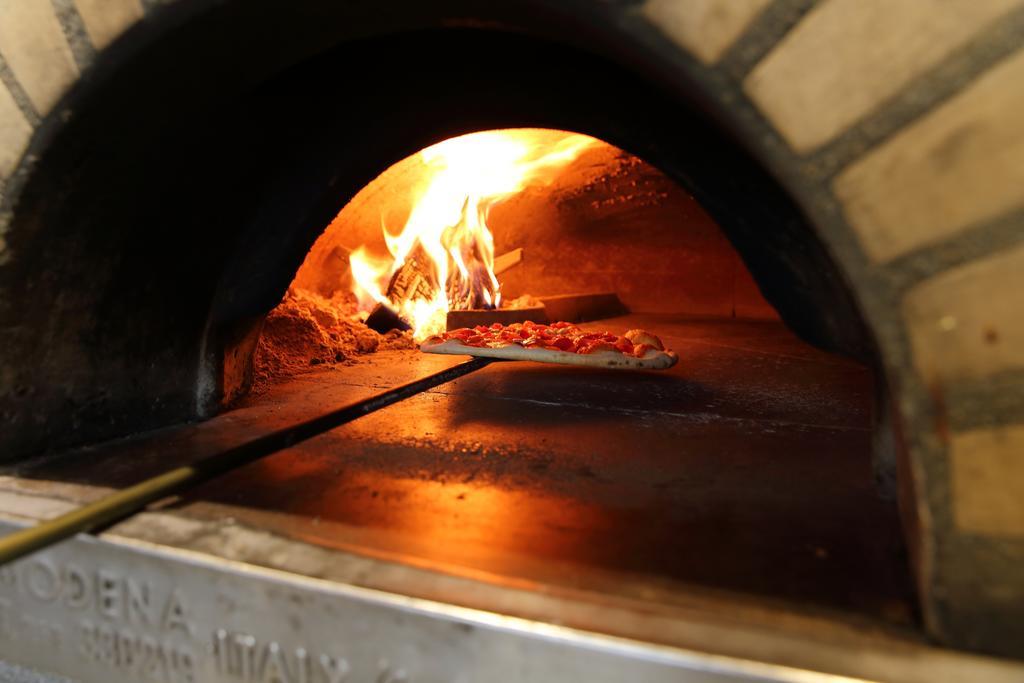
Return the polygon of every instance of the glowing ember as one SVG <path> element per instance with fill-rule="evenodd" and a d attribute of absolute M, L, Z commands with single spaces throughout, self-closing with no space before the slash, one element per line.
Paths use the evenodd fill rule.
<path fill-rule="evenodd" d="M 561 169 L 597 140 L 581 134 L 523 129 L 480 132 L 449 139 L 420 151 L 419 156 L 426 179 L 403 228 L 393 235 L 381 221 L 390 258 L 375 258 L 363 246 L 351 253 L 349 260 L 355 295 L 364 311 L 378 304 L 388 307 L 412 326 L 415 339 L 422 339 L 444 331 L 447 311 L 501 306 L 500 284 L 493 270 L 494 252 L 493 236 L 487 225 L 487 216 L 492 206 L 531 185 L 550 183 Z"/>

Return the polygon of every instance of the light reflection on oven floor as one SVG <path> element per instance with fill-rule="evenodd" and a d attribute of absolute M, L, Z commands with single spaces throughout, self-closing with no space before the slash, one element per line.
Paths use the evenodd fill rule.
<path fill-rule="evenodd" d="M 680 365 L 665 373 L 634 373 L 520 363 L 499 363 L 236 471 L 187 494 L 175 507 L 179 514 L 205 519 L 229 516 L 244 524 L 303 541 L 462 574 L 535 585 L 545 584 L 642 598 L 701 587 L 842 610 L 899 623 L 911 620 L 911 591 L 894 504 L 880 500 L 873 489 L 870 459 L 871 375 L 855 363 L 809 348 L 776 323 L 716 322 L 636 315 L 590 325 L 614 330 L 642 326 L 657 332 L 681 355 Z M 61 478 L 117 486 L 170 466 L 169 453 L 208 453 L 462 360 L 409 352 L 383 352 L 356 364 L 298 377 L 216 419 L 102 451 L 86 468 L 60 467 Z M 56 473 L 44 463 L 32 476 L 53 479 Z"/>

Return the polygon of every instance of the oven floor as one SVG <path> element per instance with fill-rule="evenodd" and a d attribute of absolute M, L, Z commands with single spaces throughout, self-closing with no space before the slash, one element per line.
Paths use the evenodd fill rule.
<path fill-rule="evenodd" d="M 590 326 L 652 329 L 681 354 L 681 363 L 666 373 L 636 373 L 519 363 L 498 363 L 246 467 L 196 489 L 166 508 L 185 518 L 228 519 L 290 539 L 488 581 L 586 591 L 663 603 L 698 593 L 859 616 L 895 626 L 913 624 L 915 611 L 896 507 L 876 494 L 870 460 L 871 374 L 856 363 L 808 348 L 778 323 L 694 320 L 668 316 L 633 315 Z M 116 487 L 456 363 L 462 358 L 382 351 L 351 366 L 326 369 L 291 379 L 212 420 L 91 449 L 89 457 L 52 457 L 17 467 L 17 478 Z"/>

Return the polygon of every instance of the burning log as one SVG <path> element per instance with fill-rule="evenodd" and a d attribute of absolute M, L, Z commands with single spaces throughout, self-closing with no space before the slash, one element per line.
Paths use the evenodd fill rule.
<path fill-rule="evenodd" d="M 468 277 L 462 278 L 450 278 L 447 289 L 447 297 L 450 310 L 485 309 L 491 309 L 496 308 L 486 287 L 490 282 L 490 277 L 485 266 L 481 263 L 475 261 L 469 271 Z"/>
<path fill-rule="evenodd" d="M 449 330 L 480 325 L 489 325 L 496 322 L 504 325 L 529 320 L 539 323 L 545 323 L 558 321 L 581 322 L 605 319 L 623 315 L 629 312 L 616 293 L 603 293 L 571 294 L 543 297 L 539 298 L 540 306 L 531 306 L 519 308 L 452 310 L 447 313 L 447 326 Z"/>
<path fill-rule="evenodd" d="M 495 275 L 499 275 L 518 264 L 523 260 L 523 248 L 516 248 L 495 258 L 493 268 Z"/>
<path fill-rule="evenodd" d="M 366 320 L 366 326 L 382 334 L 392 329 L 409 330 L 413 326 L 398 313 L 402 308 L 402 302 L 412 300 L 433 300 L 439 286 L 429 259 L 422 248 L 417 248 L 391 277 L 385 295 L 391 305 L 377 304 Z M 472 314 L 465 320 L 511 323 L 531 319 L 538 323 L 543 317 L 543 309 L 539 308 L 526 313 L 515 313 L 497 310 L 487 288 L 491 278 L 480 256 L 474 253 L 469 260 L 469 277 L 450 278 L 445 289 L 450 310 L 449 315 L 465 312 Z M 505 268 L 512 267 L 521 261 L 523 249 L 516 249 L 503 256 Z M 471 322 L 464 326 L 483 324 L 482 322 Z M 481 312 L 490 312 L 495 315 L 481 316 Z M 453 322 L 449 316 L 449 328 Z"/>
<path fill-rule="evenodd" d="M 397 310 L 403 301 L 419 299 L 433 299 L 439 287 L 428 257 L 421 248 L 410 255 L 392 277 L 389 283 L 386 293 L 387 298 Z"/>
<path fill-rule="evenodd" d="M 477 310 L 450 310 L 447 315 L 447 329 L 451 330 L 466 327 L 473 327 L 479 325 L 489 325 L 496 322 L 505 325 L 518 322 L 532 321 L 538 323 L 545 323 L 549 322 L 544 306 L 539 307 Z"/>
<path fill-rule="evenodd" d="M 405 331 L 411 329 L 412 325 L 397 314 L 403 301 L 419 299 L 433 299 L 438 288 L 437 282 L 425 253 L 420 248 L 410 255 L 391 278 L 385 295 L 391 305 L 377 304 L 365 321 L 368 327 L 381 334 L 393 329 Z"/>
<path fill-rule="evenodd" d="M 604 319 L 627 314 L 629 311 L 614 291 L 605 293 L 581 294 L 573 294 L 539 297 L 543 303 L 549 319 L 553 321 L 580 322 Z"/>
<path fill-rule="evenodd" d="M 366 319 L 365 324 L 371 329 L 381 334 L 384 334 L 391 330 L 398 330 L 405 331 L 411 329 L 411 325 L 400 317 L 389 307 L 381 304 L 377 304 Z"/>

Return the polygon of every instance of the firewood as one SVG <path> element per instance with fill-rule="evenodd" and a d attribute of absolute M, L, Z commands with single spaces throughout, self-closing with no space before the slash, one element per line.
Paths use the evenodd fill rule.
<path fill-rule="evenodd" d="M 538 297 L 543 303 L 549 320 L 555 321 L 580 322 L 598 320 L 624 315 L 629 312 L 616 293 L 571 294 L 552 296 Z"/>
<path fill-rule="evenodd" d="M 400 317 L 390 308 L 381 304 L 377 304 L 366 319 L 365 324 L 371 329 L 379 333 L 383 334 L 393 329 L 405 331 L 411 329 L 411 325 Z"/>
<path fill-rule="evenodd" d="M 484 309 L 462 310 L 450 310 L 447 315 L 447 329 L 449 330 L 480 325 L 490 325 L 496 322 L 505 325 L 517 322 L 524 322 L 528 320 L 538 323 L 548 323 L 544 307 L 533 307 L 531 308 L 509 309 Z"/>
<path fill-rule="evenodd" d="M 387 288 L 385 295 L 397 308 L 402 302 L 411 299 L 432 299 L 438 288 L 438 284 L 428 257 L 420 248 L 407 257 L 405 261 L 392 277 Z"/>
<path fill-rule="evenodd" d="M 493 264 L 493 270 L 495 275 L 499 275 L 514 266 L 519 264 L 523 258 L 523 248 L 516 248 L 495 258 Z"/>

